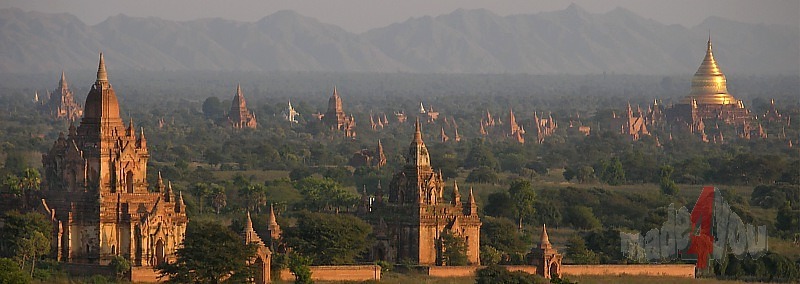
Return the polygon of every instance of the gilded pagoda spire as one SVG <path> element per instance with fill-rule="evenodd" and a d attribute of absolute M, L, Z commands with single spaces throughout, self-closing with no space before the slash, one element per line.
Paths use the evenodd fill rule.
<path fill-rule="evenodd" d="M 726 76 L 722 72 L 714 58 L 711 37 L 709 35 L 705 57 L 693 77 L 691 87 L 691 93 L 681 101 L 685 104 L 692 104 L 692 100 L 696 100 L 698 104 L 705 105 L 738 105 L 740 101 L 728 93 Z"/>

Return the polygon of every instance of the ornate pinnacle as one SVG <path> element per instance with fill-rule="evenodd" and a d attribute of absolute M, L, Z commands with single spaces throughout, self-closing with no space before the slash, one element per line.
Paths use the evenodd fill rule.
<path fill-rule="evenodd" d="M 96 82 L 98 83 L 102 82 L 106 82 L 108 81 L 106 68 L 105 66 L 103 54 L 101 51 L 100 56 Z"/>
<path fill-rule="evenodd" d="M 422 143 L 421 126 L 419 121 L 419 117 L 417 117 L 415 122 L 415 126 L 414 141 L 418 143 Z"/>
<path fill-rule="evenodd" d="M 539 248 L 545 249 L 543 248 L 551 248 L 552 246 L 550 242 L 549 241 L 549 237 L 546 230 L 546 226 L 544 223 L 543 226 L 541 238 L 539 246 Z"/>

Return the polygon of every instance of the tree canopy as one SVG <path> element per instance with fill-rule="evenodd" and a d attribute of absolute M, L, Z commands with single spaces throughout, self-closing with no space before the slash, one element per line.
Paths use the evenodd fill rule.
<path fill-rule="evenodd" d="M 256 248 L 254 244 L 245 244 L 242 238 L 226 227 L 218 223 L 206 221 L 194 221 L 189 223 L 183 244 L 176 252 L 176 262 L 163 264 L 158 267 L 160 275 L 164 277 L 169 277 L 169 283 L 242 283 L 253 277 L 255 268 L 247 264 L 247 260 L 251 259 L 255 256 Z"/>

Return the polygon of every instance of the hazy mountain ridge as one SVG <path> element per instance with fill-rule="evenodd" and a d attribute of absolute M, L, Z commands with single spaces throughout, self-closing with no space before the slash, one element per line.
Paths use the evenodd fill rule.
<path fill-rule="evenodd" d="M 238 22 L 216 18 L 179 22 L 150 17 L 140 18 L 116 15 L 95 26 L 88 26 L 72 15 L 27 12 L 17 9 L 0 9 L 0 72 L 22 73 L 87 68 L 96 64 L 97 51 L 106 52 L 108 64 L 117 69 L 155 70 L 245 70 L 394 72 L 583 74 L 609 72 L 627 74 L 669 74 L 693 72 L 702 59 L 709 30 L 713 31 L 715 54 L 724 72 L 747 74 L 800 74 L 800 66 L 796 60 L 800 54 L 800 33 L 796 27 L 744 23 L 713 17 L 692 28 L 675 25 L 665 25 L 620 8 L 601 14 L 588 13 L 574 4 L 564 10 L 527 15 L 499 16 L 487 10 L 458 10 L 445 15 L 414 18 L 360 34 L 355 34 L 291 11 L 280 11 L 254 22 Z"/>

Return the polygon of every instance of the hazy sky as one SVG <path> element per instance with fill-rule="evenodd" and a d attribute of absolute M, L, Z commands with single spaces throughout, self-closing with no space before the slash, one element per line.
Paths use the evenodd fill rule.
<path fill-rule="evenodd" d="M 562 10 L 574 2 L 591 13 L 606 12 L 618 6 L 628 9 L 642 16 L 667 24 L 679 24 L 690 27 L 713 15 L 745 22 L 777 24 L 800 26 L 800 0 L 575 0 L 571 1 L 555 0 L 398 0 L 394 1 L 378 0 L 282 0 L 91 0 L 1 0 L 0 8 L 16 7 L 28 11 L 38 11 L 51 13 L 62 12 L 73 14 L 88 24 L 94 25 L 113 15 L 122 14 L 140 17 L 152 16 L 179 21 L 213 17 L 252 22 L 280 10 L 293 10 L 303 15 L 315 18 L 322 22 L 337 25 L 349 31 L 359 33 L 369 29 L 403 21 L 411 17 L 447 14 L 458 8 L 472 9 L 484 8 L 500 15 L 519 14 L 531 14 L 546 11 Z"/>

